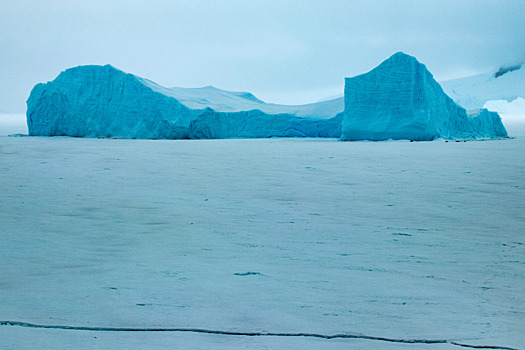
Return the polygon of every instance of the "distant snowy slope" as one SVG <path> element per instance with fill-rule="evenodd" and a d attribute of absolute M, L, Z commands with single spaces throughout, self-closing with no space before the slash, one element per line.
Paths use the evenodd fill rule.
<path fill-rule="evenodd" d="M 267 103 L 262 101 L 249 92 L 234 92 L 220 89 L 210 86 L 199 88 L 183 88 L 179 87 L 167 88 L 159 85 L 147 79 L 137 78 L 142 82 L 154 90 L 168 96 L 173 97 L 186 106 L 193 109 L 203 109 L 207 107 L 219 112 L 236 112 L 253 110 L 257 109 L 269 114 L 274 114 L 285 113 L 300 117 L 306 118 L 310 117 L 324 119 L 331 118 L 344 110 L 344 102 L 342 97 L 316 103 L 301 105 L 283 105 Z"/>
<path fill-rule="evenodd" d="M 487 101 L 498 100 L 505 100 L 510 102 L 519 97 L 525 98 L 525 68 L 521 65 L 514 65 L 516 66 L 502 67 L 493 72 L 483 74 L 464 78 L 441 82 L 441 85 L 446 93 L 460 105 L 467 109 L 471 109 L 482 108 Z"/>

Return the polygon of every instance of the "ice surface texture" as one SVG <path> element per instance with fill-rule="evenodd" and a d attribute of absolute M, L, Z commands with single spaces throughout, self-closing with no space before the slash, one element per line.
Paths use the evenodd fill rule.
<path fill-rule="evenodd" d="M 53 81 L 35 86 L 28 100 L 27 119 L 29 134 L 35 136 L 117 137 L 124 138 L 159 139 L 214 138 L 289 137 L 295 136 L 312 137 L 339 137 L 342 116 L 330 119 L 325 115 L 319 114 L 316 108 L 306 105 L 295 112 L 302 117 L 295 115 L 293 106 L 286 106 L 282 110 L 292 112 L 268 114 L 254 107 L 278 111 L 280 106 L 266 104 L 247 93 L 241 94 L 215 89 L 208 89 L 208 94 L 222 94 L 222 99 L 233 105 L 230 109 L 236 112 L 220 112 L 211 108 L 193 109 L 180 102 L 175 96 L 185 96 L 180 90 L 163 88 L 154 83 L 123 72 L 109 65 L 105 66 L 81 66 L 64 71 Z M 219 110 L 220 98 L 214 98 L 212 105 Z M 252 109 L 242 111 L 242 106 Z M 193 90 L 187 88 L 186 95 Z M 204 98 L 199 99 L 205 105 Z M 308 116 L 308 111 L 315 114 Z"/>
<path fill-rule="evenodd" d="M 231 92 L 210 87 L 196 89 L 166 88 L 146 79 L 125 73 L 111 66 L 80 66 L 63 71 L 53 82 L 35 85 L 28 100 L 27 121 L 29 134 L 35 136 L 107 137 L 153 139 L 305 137 L 328 137 L 346 140 L 381 140 L 394 139 L 431 140 L 438 138 L 506 137 L 507 133 L 497 114 L 481 110 L 470 115 L 447 96 L 425 67 L 414 58 L 398 52 L 369 73 L 346 79 L 344 109 L 341 98 L 300 106 L 287 106 L 265 103 L 248 92 Z"/>
<path fill-rule="evenodd" d="M 411 56 L 400 52 L 395 54 L 368 73 L 351 78 L 345 78 L 345 109 L 342 128 L 342 140 L 371 140 L 406 139 L 424 141 L 439 138 L 451 139 L 458 138 L 507 137 L 507 133 L 497 113 L 480 110 L 469 114 L 445 94 L 426 67 Z"/>

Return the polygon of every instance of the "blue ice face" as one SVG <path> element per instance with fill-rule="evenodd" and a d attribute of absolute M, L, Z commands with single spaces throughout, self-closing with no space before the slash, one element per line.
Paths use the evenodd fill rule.
<path fill-rule="evenodd" d="M 477 115 L 470 115 L 445 94 L 426 67 L 411 56 L 401 53 L 397 53 L 368 73 L 345 80 L 345 110 L 342 128 L 342 140 L 386 140 L 390 139 L 431 140 L 438 138 L 452 139 L 457 138 L 506 137 L 507 134 L 498 115 L 486 111 Z"/>

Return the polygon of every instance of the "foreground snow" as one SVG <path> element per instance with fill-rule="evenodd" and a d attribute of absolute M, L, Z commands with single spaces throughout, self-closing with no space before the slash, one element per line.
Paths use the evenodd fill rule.
<path fill-rule="evenodd" d="M 521 348 L 525 341 L 525 264 L 524 140 L 519 138 L 502 141 L 413 143 L 407 142 L 353 143 L 308 139 L 165 141 L 18 137 L 0 137 L 0 219 L 3 228 L 0 237 L 0 319 L 41 324 L 100 327 L 176 327 L 248 332 L 302 332 L 326 334 L 347 333 L 403 339 L 445 339 L 475 345 L 494 345 Z M 76 348 L 283 348 L 454 349 L 452 344 L 414 345 L 352 339 L 261 338 L 179 333 L 128 333 L 30 329 L 1 326 L 0 347 L 22 349 L 39 347 Z"/>

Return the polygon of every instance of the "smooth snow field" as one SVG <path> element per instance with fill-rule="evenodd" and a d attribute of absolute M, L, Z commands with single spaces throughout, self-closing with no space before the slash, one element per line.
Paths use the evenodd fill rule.
<path fill-rule="evenodd" d="M 0 349 L 458 349 L 462 345 L 525 349 L 525 138 L 469 142 L 343 142 L 332 139 L 187 140 L 175 141 L 25 137 L 0 136 Z M 289 333 L 326 335 L 347 334 L 356 337 L 328 339 Z M 57 328 L 31 328 L 16 321 Z M 206 334 L 207 330 L 237 334 Z M 415 344 L 394 342 L 420 340 Z"/>

